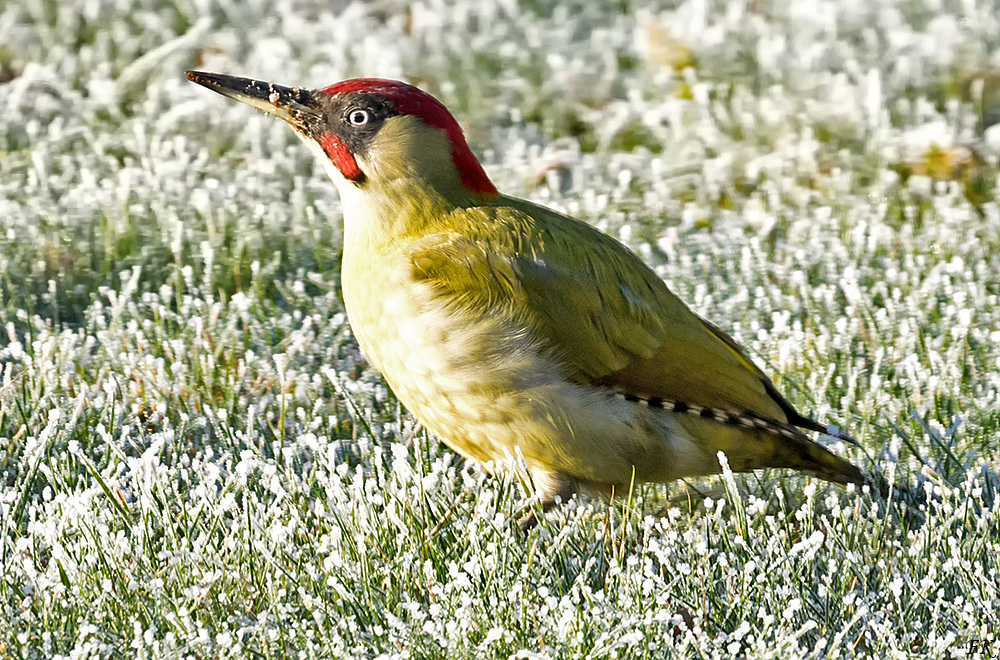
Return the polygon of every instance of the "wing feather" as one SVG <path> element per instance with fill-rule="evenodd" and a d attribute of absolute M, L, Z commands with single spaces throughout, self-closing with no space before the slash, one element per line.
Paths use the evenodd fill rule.
<path fill-rule="evenodd" d="M 423 237 L 409 248 L 414 277 L 433 284 L 447 303 L 476 313 L 512 315 L 565 366 L 567 379 L 603 386 L 634 396 L 667 399 L 705 407 L 749 412 L 763 418 L 806 426 L 818 424 L 798 414 L 763 373 L 728 335 L 692 312 L 641 259 L 618 242 L 585 223 L 518 199 L 503 198 L 501 204 L 465 210 L 449 230 Z"/>

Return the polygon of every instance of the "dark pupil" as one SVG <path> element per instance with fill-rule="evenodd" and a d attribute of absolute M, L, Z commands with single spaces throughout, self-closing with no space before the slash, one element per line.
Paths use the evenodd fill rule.
<path fill-rule="evenodd" d="M 360 110 L 355 110 L 350 113 L 349 118 L 350 123 L 354 125 L 362 125 L 368 122 L 368 115 L 366 111 Z"/>

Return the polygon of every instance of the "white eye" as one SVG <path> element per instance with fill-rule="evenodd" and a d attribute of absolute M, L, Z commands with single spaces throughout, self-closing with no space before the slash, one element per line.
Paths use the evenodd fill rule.
<path fill-rule="evenodd" d="M 358 126 L 362 126 L 368 123 L 369 119 L 369 115 L 367 111 L 359 109 L 354 109 L 348 115 L 348 121 L 351 125 Z"/>

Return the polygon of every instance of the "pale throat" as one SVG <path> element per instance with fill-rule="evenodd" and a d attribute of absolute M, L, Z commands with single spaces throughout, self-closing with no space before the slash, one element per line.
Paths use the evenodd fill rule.
<path fill-rule="evenodd" d="M 383 249 L 398 246 L 399 241 L 412 240 L 423 235 L 435 225 L 434 219 L 448 216 L 457 204 L 438 192 L 437 186 L 424 186 L 402 173 L 386 172 L 374 167 L 364 158 L 357 158 L 362 170 L 367 176 L 365 183 L 359 184 L 345 177 L 315 141 L 303 137 L 303 140 L 322 164 L 325 172 L 337 187 L 344 213 L 345 239 L 345 252 L 357 249 L 364 251 Z"/>

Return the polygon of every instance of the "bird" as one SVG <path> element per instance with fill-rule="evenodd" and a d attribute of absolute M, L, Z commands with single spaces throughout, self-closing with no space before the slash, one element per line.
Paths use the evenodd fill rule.
<path fill-rule="evenodd" d="M 511 470 L 534 489 L 543 512 L 579 493 L 611 498 L 643 482 L 665 482 L 723 472 L 721 451 L 733 472 L 789 467 L 838 484 L 865 484 L 865 472 L 806 435 L 829 428 L 798 412 L 736 342 L 720 328 L 693 312 L 639 256 L 590 224 L 528 201 L 500 193 L 470 149 L 460 125 L 445 105 L 425 91 L 404 82 L 374 78 L 349 79 L 318 89 L 290 87 L 216 73 L 187 71 L 188 80 L 285 120 L 317 157 L 339 192 L 343 209 L 342 294 L 350 326 L 363 353 L 407 409 L 454 451 L 493 470 Z"/>

